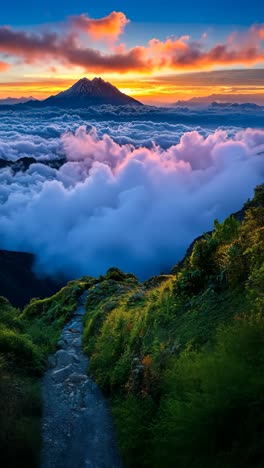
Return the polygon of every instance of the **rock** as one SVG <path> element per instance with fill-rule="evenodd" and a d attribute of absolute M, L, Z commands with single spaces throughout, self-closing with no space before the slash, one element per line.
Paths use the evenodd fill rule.
<path fill-rule="evenodd" d="M 70 374 L 67 380 L 68 381 L 73 382 L 71 383 L 77 384 L 82 383 L 87 380 L 87 375 L 83 374 L 80 374 L 76 372 L 72 372 L 74 373 Z"/>
<path fill-rule="evenodd" d="M 57 351 L 55 355 L 56 362 L 58 367 L 63 367 L 67 366 L 72 363 L 73 359 L 73 356 L 65 350 L 64 349 L 60 349 L 62 350 Z"/>
<path fill-rule="evenodd" d="M 74 362 L 78 363 L 80 362 L 80 358 L 79 357 L 75 352 L 71 351 L 69 353 L 72 358 Z"/>
<path fill-rule="evenodd" d="M 69 329 L 70 328 L 68 328 L 64 330 L 62 334 L 62 338 L 72 337 L 70 336 L 72 336 L 72 334 Z"/>
<path fill-rule="evenodd" d="M 74 338 L 75 337 L 71 334 L 65 334 L 63 335 L 63 339 L 65 343 L 65 346 L 64 344 L 63 349 L 67 349 L 68 346 L 71 345 Z"/>
<path fill-rule="evenodd" d="M 70 398 L 69 402 L 70 406 L 73 410 L 80 409 L 81 407 L 82 400 L 81 396 L 80 391 L 79 391 L 75 389 L 74 395 L 71 397 Z"/>
<path fill-rule="evenodd" d="M 48 358 L 48 366 L 51 368 L 55 368 L 56 366 L 56 360 L 54 355 L 50 356 Z"/>
<path fill-rule="evenodd" d="M 82 338 L 80 337 L 78 338 L 76 338 L 72 340 L 72 345 L 76 347 L 81 347 L 82 343 Z"/>
<path fill-rule="evenodd" d="M 84 399 L 86 402 L 86 396 L 88 401 L 89 401 L 89 393 L 92 394 L 90 393 L 94 394 L 97 393 L 99 389 L 98 388 L 97 384 L 90 379 L 88 378 L 85 383 L 84 381 L 83 387 L 84 395 Z"/>
<path fill-rule="evenodd" d="M 65 348 L 67 344 L 66 344 L 65 340 L 61 338 L 62 339 L 58 340 L 57 345 L 57 347 L 61 348 Z"/>
<path fill-rule="evenodd" d="M 73 367 L 70 363 L 69 365 L 61 369 L 53 371 L 52 374 L 52 378 L 58 382 L 62 382 L 67 379 L 70 374 L 71 374 L 73 370 Z"/>
<path fill-rule="evenodd" d="M 72 328 L 68 329 L 69 332 L 73 334 L 80 334 L 81 330 L 76 327 L 74 328 Z"/>

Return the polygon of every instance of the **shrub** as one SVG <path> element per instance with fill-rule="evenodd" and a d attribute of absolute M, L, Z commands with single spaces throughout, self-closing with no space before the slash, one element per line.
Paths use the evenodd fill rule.
<path fill-rule="evenodd" d="M 37 348 L 26 336 L 8 329 L 4 328 L 0 328 L 0 353 L 8 364 L 8 366 L 11 370 L 14 367 L 24 372 L 37 375 L 40 375 L 43 368 L 43 363 L 41 359 L 41 356 Z"/>
<path fill-rule="evenodd" d="M 173 359 L 164 377 L 164 395 L 161 402 L 158 419 L 154 426 L 153 457 L 153 467 L 166 468 L 177 466 L 181 468 L 192 466 L 204 468 L 219 467 L 261 467 L 264 454 L 264 431 L 263 427 L 264 393 L 264 320 L 255 318 L 250 321 L 243 319 L 231 326 L 219 331 L 215 347 L 198 352 L 190 350 L 185 352 L 177 359 Z"/>
<path fill-rule="evenodd" d="M 122 272 L 122 271 L 117 268 L 113 268 L 115 267 L 108 269 L 108 270 L 105 277 L 108 281 L 110 279 L 121 282 L 126 280 L 126 274 Z"/>

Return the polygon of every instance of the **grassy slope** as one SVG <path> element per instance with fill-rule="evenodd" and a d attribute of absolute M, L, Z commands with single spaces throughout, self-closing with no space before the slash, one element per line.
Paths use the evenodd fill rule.
<path fill-rule="evenodd" d="M 125 274 L 114 268 L 96 280 L 88 278 L 72 282 L 51 298 L 32 301 L 21 313 L 13 308 L 3 297 L 0 301 L 0 402 L 0 447 L 2 459 L 8 460 L 8 466 L 31 468 L 38 465 L 40 424 L 39 378 L 44 370 L 48 353 L 54 351 L 61 329 L 76 307 L 79 296 L 85 289 L 90 288 L 85 319 L 84 350 L 91 357 L 90 370 L 106 395 L 110 397 L 121 449 L 127 467 L 137 466 L 158 468 L 183 467 L 208 468 L 261 467 L 263 458 L 264 360 L 263 286 L 264 282 L 264 200 L 263 187 L 259 187 L 253 203 L 247 205 L 247 214 L 242 226 L 231 217 L 220 225 L 216 223 L 214 233 L 196 242 L 183 264 L 174 268 L 172 274 L 155 277 L 141 285 L 133 275 Z"/>
<path fill-rule="evenodd" d="M 71 282 L 50 298 L 42 300 L 34 300 L 21 312 L 13 307 L 5 298 L 0 297 L 0 429 L 0 440 L 1 466 L 21 468 L 25 467 L 30 468 L 38 466 L 41 440 L 40 435 L 41 404 L 40 397 L 40 378 L 45 368 L 48 354 L 55 350 L 57 341 L 64 323 L 68 320 L 75 309 L 80 295 L 94 281 L 88 278 Z"/>
<path fill-rule="evenodd" d="M 126 466 L 161 467 L 261 467 L 263 462 L 264 420 L 264 320 L 263 316 L 264 254 L 264 192 L 261 186 L 256 192 L 254 203 L 248 204 L 245 221 L 241 224 L 231 217 L 222 224 L 215 222 L 215 232 L 196 242 L 191 253 L 180 267 L 173 268 L 174 276 L 158 277 L 142 285 L 124 276 L 113 278 L 111 271 L 103 282 L 92 289 L 87 301 L 87 311 L 84 338 L 85 351 L 91 356 L 90 370 L 105 393 L 110 396 L 121 448 Z"/>

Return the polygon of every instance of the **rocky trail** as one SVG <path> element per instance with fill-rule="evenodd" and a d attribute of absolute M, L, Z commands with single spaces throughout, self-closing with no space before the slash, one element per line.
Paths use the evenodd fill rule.
<path fill-rule="evenodd" d="M 84 304 L 86 293 L 81 298 L 78 307 L 71 320 L 64 328 L 59 343 L 60 349 L 49 359 L 49 368 L 44 377 L 42 386 L 43 406 L 43 421 L 42 425 L 43 439 L 43 445 L 41 461 L 41 468 L 121 468 L 122 464 L 118 454 L 112 420 L 107 403 L 95 382 L 87 375 L 88 359 L 82 354 L 82 346 L 83 316 L 85 312 Z"/>

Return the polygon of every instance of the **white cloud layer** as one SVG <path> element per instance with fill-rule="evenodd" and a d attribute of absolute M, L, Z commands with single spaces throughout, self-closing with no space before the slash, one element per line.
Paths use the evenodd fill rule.
<path fill-rule="evenodd" d="M 52 112 L 46 115 L 24 116 L 8 113 L 0 115 L 0 154 L 2 158 L 15 160 L 24 156 L 34 157 L 37 162 L 31 165 L 28 170 L 14 174 L 10 168 L 0 169 L 0 248 L 32 252 L 36 255 L 38 272 L 50 274 L 64 274 L 68 279 L 86 274 L 99 275 L 111 266 L 117 266 L 126 271 L 132 271 L 142 278 L 167 270 L 183 256 L 185 250 L 194 238 L 212 227 L 214 218 L 222 219 L 229 214 L 241 208 L 244 201 L 253 194 L 253 188 L 264 180 L 264 131 L 255 129 L 222 129 L 190 128 L 180 124 L 135 120 L 126 122 L 117 120 L 93 122 L 94 126 L 88 125 L 85 117 L 73 112 L 68 114 Z M 44 161 L 65 157 L 65 163 L 58 169 L 48 167 Z"/>

